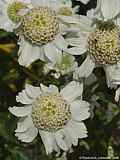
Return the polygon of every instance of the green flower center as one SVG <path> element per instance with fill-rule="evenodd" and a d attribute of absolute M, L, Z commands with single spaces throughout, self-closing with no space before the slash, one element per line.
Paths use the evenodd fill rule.
<path fill-rule="evenodd" d="M 19 13 L 22 9 L 26 9 L 27 8 L 26 4 L 21 2 L 16 2 L 16 1 L 8 5 L 7 11 L 8 15 L 9 18 L 15 23 L 17 23 L 21 21 L 22 17 Z"/>
<path fill-rule="evenodd" d="M 88 50 L 92 56 L 95 60 L 96 63 L 101 64 L 113 64 L 118 62 L 119 60 L 120 62 L 120 27 L 111 22 L 106 22 L 102 23 L 99 23 L 95 31 L 89 36 L 88 44 Z"/>
<path fill-rule="evenodd" d="M 73 56 L 71 55 L 64 55 L 63 54 L 62 59 L 60 62 L 55 64 L 55 67 L 61 72 L 62 71 L 66 71 L 71 69 L 71 66 L 72 68 L 74 64 L 74 60 L 75 60 Z"/>
<path fill-rule="evenodd" d="M 47 131 L 56 131 L 64 127 L 64 126 L 69 120 L 71 116 L 70 107 L 64 99 L 58 94 L 46 94 L 48 95 L 43 95 L 37 98 L 33 105 L 32 110 L 32 119 L 34 124 L 36 128 Z"/>
<path fill-rule="evenodd" d="M 48 43 L 48 42 L 53 40 L 59 31 L 59 24 L 56 15 L 54 11 L 47 7 L 38 7 L 40 8 L 35 8 L 30 11 L 29 13 L 24 16 L 22 26 L 23 34 L 25 37 L 27 39 L 33 43 L 33 44 L 42 45 Z"/>

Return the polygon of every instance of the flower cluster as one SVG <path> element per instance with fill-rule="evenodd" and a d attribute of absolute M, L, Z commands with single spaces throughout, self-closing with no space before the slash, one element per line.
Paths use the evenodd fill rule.
<path fill-rule="evenodd" d="M 47 154 L 54 152 L 52 151 L 60 152 L 60 150 L 69 151 L 72 147 L 72 145 L 77 146 L 79 138 L 87 138 L 87 129 L 83 121 L 84 120 L 90 117 L 90 104 L 83 99 L 83 87 L 84 79 L 89 79 L 93 72 L 94 68 L 103 67 L 106 77 L 107 86 L 112 89 L 112 88 L 116 89 L 115 101 L 119 101 L 120 94 L 120 90 L 119 86 L 120 82 L 120 0 L 97 0 L 97 7 L 88 11 L 86 16 L 78 14 L 79 10 L 79 6 L 73 7 L 71 0 L 5 0 L 0 2 L 0 12 L 1 16 L 0 21 L 0 28 L 10 32 L 14 32 L 19 37 L 18 44 L 19 48 L 18 53 L 18 61 L 21 66 L 27 67 L 31 67 L 33 63 L 37 60 L 44 63 L 44 75 L 50 74 L 53 75 L 52 71 L 54 71 L 54 77 L 58 79 L 62 77 L 66 78 L 65 84 L 59 86 L 51 84 L 44 85 L 40 83 L 40 84 L 36 86 L 31 82 L 31 84 L 25 84 L 25 89 L 16 96 L 16 101 L 22 105 L 20 106 L 9 107 L 9 111 L 14 115 L 19 118 L 15 135 L 20 140 L 27 143 L 32 142 L 39 132 Z M 90 2 L 87 0 L 78 0 L 85 4 Z M 80 57 L 85 58 L 84 62 L 79 62 Z"/>

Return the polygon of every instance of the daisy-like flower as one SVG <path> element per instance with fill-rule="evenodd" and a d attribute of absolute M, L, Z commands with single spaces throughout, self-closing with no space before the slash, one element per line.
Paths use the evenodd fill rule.
<path fill-rule="evenodd" d="M 112 88 L 115 87 L 120 84 L 120 15 L 120 2 L 119 0 L 115 0 L 114 2 L 111 0 L 98 0 L 97 2 L 97 6 L 95 10 L 88 11 L 87 16 L 81 16 L 80 33 L 80 37 L 73 42 L 77 44 L 81 43 L 84 49 L 86 49 L 87 57 L 85 61 L 83 63 L 75 73 L 74 78 L 84 77 L 88 77 L 92 72 L 94 68 L 98 66 L 102 66 L 104 69 L 106 74 L 108 87 Z"/>
<path fill-rule="evenodd" d="M 20 47 L 19 52 L 18 54 L 19 58 L 18 60 L 21 65 L 26 66 L 27 66 L 33 62 L 38 59 L 42 59 L 40 60 L 45 61 L 55 62 L 61 59 L 63 50 L 71 54 L 75 54 L 75 51 L 70 49 L 70 51 L 68 48 L 69 44 L 64 40 L 63 34 L 64 34 L 69 31 L 76 32 L 78 31 L 77 26 L 79 20 L 78 16 L 71 15 L 71 14 L 68 16 L 58 13 L 62 11 L 60 11 L 61 5 L 62 7 L 61 1 L 53 0 L 43 0 L 45 1 L 39 0 L 34 0 L 32 1 L 33 7 L 23 18 L 19 33 L 20 39 L 20 43 L 19 41 Z"/>
<path fill-rule="evenodd" d="M 47 73 L 51 70 L 55 70 L 57 74 L 62 75 L 64 75 L 74 72 L 78 66 L 78 64 L 75 60 L 75 57 L 69 54 L 63 54 L 61 59 L 59 62 L 59 60 L 55 63 L 48 63 L 46 64 L 44 70 L 45 68 L 45 73 Z"/>
<path fill-rule="evenodd" d="M 30 0 L 0 0 L 0 28 L 5 30 L 9 32 L 13 32 L 14 29 L 18 28 L 18 26 L 19 26 L 23 16 L 28 10 L 30 6 Z"/>
<path fill-rule="evenodd" d="M 23 142 L 28 142 L 26 143 L 32 142 L 39 132 L 40 135 L 45 146 L 45 147 L 47 154 L 51 153 L 54 149 L 54 151 L 58 151 L 61 149 L 65 151 L 67 151 L 71 148 L 72 144 L 77 146 L 78 142 L 78 138 L 83 138 L 87 137 L 87 130 L 83 122 L 82 121 L 86 119 L 90 116 L 89 109 L 89 103 L 86 103 L 88 102 L 82 100 L 83 84 L 78 82 L 72 81 L 59 92 L 57 87 L 53 85 L 51 85 L 47 87 L 41 84 L 40 87 L 36 87 L 27 84 L 22 92 L 20 92 L 16 98 L 17 102 L 24 104 L 20 107 L 10 107 L 9 110 L 12 114 L 20 118 L 19 122 L 18 123 L 15 135 Z"/>

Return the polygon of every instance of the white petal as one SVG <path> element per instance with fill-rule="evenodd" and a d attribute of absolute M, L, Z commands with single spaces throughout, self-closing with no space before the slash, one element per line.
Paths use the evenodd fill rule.
<path fill-rule="evenodd" d="M 81 15 L 80 16 L 80 25 L 79 23 L 80 27 L 80 31 L 84 33 L 84 32 L 89 33 L 92 31 L 93 31 L 94 28 L 92 27 L 91 26 L 93 22 L 94 21 L 89 18 L 89 17 Z"/>
<path fill-rule="evenodd" d="M 55 138 L 53 134 L 53 133 L 48 132 L 40 130 L 39 131 L 39 132 L 41 136 L 43 142 L 45 146 L 46 152 L 48 154 L 52 153 L 54 149 L 55 151 L 57 148 L 56 141 L 55 143 Z"/>
<path fill-rule="evenodd" d="M 91 0 L 78 0 L 76 1 L 80 1 L 85 4 L 86 4 Z"/>
<path fill-rule="evenodd" d="M 46 86 L 42 84 L 40 84 L 41 90 L 45 93 L 53 93 L 51 92 L 58 93 L 59 92 L 57 87 L 54 85 L 49 85 L 49 87 Z"/>
<path fill-rule="evenodd" d="M 120 12 L 120 0 L 101 0 L 101 7 L 102 13 L 105 19 L 108 20 L 106 19 L 111 19 L 118 15 Z"/>
<path fill-rule="evenodd" d="M 78 145 L 78 135 L 73 128 L 73 126 L 71 126 L 71 120 L 65 127 L 65 129 L 68 135 L 69 135 L 73 145 L 76 146 Z M 71 129 L 71 127 L 72 127 L 72 128 Z"/>
<path fill-rule="evenodd" d="M 58 93 L 59 92 L 58 88 L 54 85 L 49 85 L 49 88 L 48 88 L 50 92 L 53 92 Z"/>
<path fill-rule="evenodd" d="M 73 143 L 72 139 L 70 135 L 66 129 L 65 130 L 65 126 L 63 130 L 65 144 L 67 145 L 69 149 L 70 149 Z"/>
<path fill-rule="evenodd" d="M 72 55 L 81 55 L 85 53 L 86 51 L 86 47 L 84 45 L 78 48 L 79 47 L 73 47 L 65 50 L 65 52 L 66 52 Z"/>
<path fill-rule="evenodd" d="M 21 118 L 17 124 L 17 130 L 16 128 L 15 132 L 24 132 L 30 128 L 32 125 L 33 127 L 33 124 L 31 116 L 28 116 L 24 118 Z"/>
<path fill-rule="evenodd" d="M 90 75 L 95 67 L 95 63 L 93 61 L 90 57 L 91 56 L 87 56 L 87 57 L 83 63 L 82 63 L 80 67 L 77 68 L 73 76 L 75 80 L 76 79 L 83 78 L 87 78 L 89 75 L 90 77 Z"/>
<path fill-rule="evenodd" d="M 60 94 L 64 97 L 63 98 L 69 102 L 71 102 L 75 100 L 77 98 L 82 96 L 83 88 L 83 84 L 75 81 L 73 81 L 71 82 L 61 90 Z"/>
<path fill-rule="evenodd" d="M 4 17 L 6 16 L 0 18 L 0 28 L 6 30 L 8 32 L 13 32 L 14 29 L 17 28 L 17 25 L 11 22 L 8 18 L 9 17 Z"/>
<path fill-rule="evenodd" d="M 27 116 L 31 113 L 32 109 L 32 106 L 21 107 L 17 107 L 15 106 L 13 107 L 9 107 L 9 109 L 8 110 L 14 115 L 18 117 L 23 117 Z"/>
<path fill-rule="evenodd" d="M 44 62 L 46 62 L 48 60 L 45 55 L 44 50 L 44 46 L 41 46 L 40 51 L 39 59 Z"/>
<path fill-rule="evenodd" d="M 5 4 L 10 3 L 11 0 L 4 0 L 4 3 L 7 3 Z"/>
<path fill-rule="evenodd" d="M 84 123 L 82 122 L 71 121 L 73 127 L 71 129 L 73 128 L 76 133 L 77 133 L 79 139 L 80 138 L 86 138 L 87 136 L 87 132 L 88 134 L 87 129 Z"/>
<path fill-rule="evenodd" d="M 120 14 L 116 19 L 116 24 L 120 26 Z"/>
<path fill-rule="evenodd" d="M 104 67 L 106 74 L 108 87 L 111 87 L 112 89 L 112 85 L 114 88 L 114 84 L 116 87 L 116 85 L 120 85 L 120 63 L 113 65 L 108 65 Z"/>
<path fill-rule="evenodd" d="M 49 43 L 44 46 L 44 51 L 47 58 L 52 62 L 57 62 L 59 60 L 60 62 L 62 55 L 62 51 L 58 49 L 57 48 L 53 43 Z"/>
<path fill-rule="evenodd" d="M 65 23 L 74 24 L 79 24 L 80 22 L 80 17 L 78 15 L 76 16 L 77 15 L 73 16 L 69 16 L 59 15 L 59 19 Z M 74 27 L 75 27 L 75 26 L 74 25 Z"/>
<path fill-rule="evenodd" d="M 96 16 L 94 15 L 95 13 L 95 9 L 91 9 L 87 11 L 87 18 L 88 16 L 91 20 L 92 19 Z"/>
<path fill-rule="evenodd" d="M 14 30 L 17 26 L 17 24 L 13 23 L 9 18 L 7 15 L 7 4 L 4 4 L 7 2 L 3 1 L 0 1 L 0 28 L 5 30 L 9 32 L 13 32 L 13 28 Z"/>
<path fill-rule="evenodd" d="M 87 137 L 87 130 L 84 124 L 85 123 L 80 122 L 82 123 L 77 123 L 72 120 L 70 121 L 69 121 L 67 125 L 66 124 L 65 129 L 71 137 L 73 145 L 75 145 L 75 147 L 78 143 L 78 138 L 83 138 Z"/>
<path fill-rule="evenodd" d="M 118 102 L 119 102 L 120 98 L 120 87 L 116 90 L 115 97 L 115 101 Z"/>
<path fill-rule="evenodd" d="M 55 135 L 56 140 L 58 145 L 62 150 L 67 151 L 68 151 L 69 148 L 68 147 L 66 143 L 65 144 L 64 136 L 64 132 L 60 130 L 56 132 Z"/>
<path fill-rule="evenodd" d="M 50 0 L 49 7 L 50 7 L 57 12 L 58 12 L 62 2 L 57 0 Z M 47 1 L 48 1 L 49 0 L 47 0 Z"/>
<path fill-rule="evenodd" d="M 41 6 L 45 7 L 49 7 L 50 6 L 50 2 L 47 0 L 31 0 L 32 5 L 35 7 Z"/>
<path fill-rule="evenodd" d="M 20 140 L 23 142 L 29 143 L 33 141 L 37 135 L 38 133 L 38 129 L 33 126 L 33 127 L 30 128 L 25 132 L 20 133 L 18 132 L 14 135 L 19 138 L 17 139 Z"/>
<path fill-rule="evenodd" d="M 40 59 L 41 49 L 40 47 L 33 45 L 27 41 L 25 40 L 21 40 L 20 45 L 19 54 L 18 52 L 19 58 L 18 60 L 20 65 L 24 66 L 28 66 L 33 62 L 38 59 Z"/>
<path fill-rule="evenodd" d="M 16 101 L 21 103 L 24 104 L 33 104 L 31 103 L 35 100 L 34 99 L 28 96 L 25 90 L 24 89 L 21 93 L 20 91 L 16 97 Z"/>
<path fill-rule="evenodd" d="M 2 10 L 4 13 L 3 7 L 4 9 L 5 4 L 4 1 L 1 0 L 0 3 L 0 12 L 1 10 L 0 14 L 2 14 Z"/>
<path fill-rule="evenodd" d="M 71 103 L 71 107 L 70 107 L 72 115 L 72 119 L 76 120 L 77 121 L 81 121 L 86 119 L 90 117 L 89 107 L 89 103 L 85 101 L 75 100 L 77 101 L 75 101 Z"/>
<path fill-rule="evenodd" d="M 31 2 L 31 0 L 19 0 L 19 1 L 30 4 Z"/>
<path fill-rule="evenodd" d="M 75 47 L 78 47 L 81 48 L 81 47 L 84 48 L 85 51 L 84 52 L 85 52 L 87 49 L 86 47 L 87 47 L 87 43 L 89 43 L 87 42 L 88 36 L 86 34 L 79 33 L 79 37 L 75 38 L 74 37 L 68 38 L 66 40 L 68 42 L 68 44 Z M 86 48 L 86 49 L 85 48 Z"/>
<path fill-rule="evenodd" d="M 37 97 L 41 94 L 40 87 L 36 87 L 29 84 L 26 84 L 25 89 L 27 95 L 32 98 L 36 98 Z"/>
<path fill-rule="evenodd" d="M 61 28 L 60 29 L 63 34 L 63 35 L 67 33 L 75 33 L 75 34 L 79 32 L 80 31 L 80 27 L 79 26 L 75 27 L 74 24 L 71 24 L 69 28 L 64 24 L 61 24 L 60 26 Z M 65 38 L 65 40 L 66 40 L 66 39 Z"/>
<path fill-rule="evenodd" d="M 40 84 L 40 85 L 42 92 L 49 92 L 48 89 L 48 87 L 42 84 Z"/>
<path fill-rule="evenodd" d="M 82 39 L 78 38 L 70 37 L 72 38 L 66 38 L 67 43 L 72 46 L 79 47 L 80 43 L 80 40 Z"/>
<path fill-rule="evenodd" d="M 58 35 L 53 42 L 56 46 L 58 49 L 62 50 L 66 49 L 68 45 L 64 38 L 62 37 L 64 36 Z"/>

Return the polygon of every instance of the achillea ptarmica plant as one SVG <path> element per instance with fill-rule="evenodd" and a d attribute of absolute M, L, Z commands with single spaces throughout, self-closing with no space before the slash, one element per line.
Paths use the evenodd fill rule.
<path fill-rule="evenodd" d="M 78 44 L 78 42 L 82 43 L 83 48 L 86 49 L 84 53 L 88 54 L 86 59 L 80 67 L 76 71 L 74 75 L 75 80 L 76 79 L 82 77 L 88 77 L 92 72 L 94 68 L 98 66 L 102 66 L 104 69 L 106 74 L 108 87 L 115 88 L 120 84 L 120 25 L 119 21 L 120 17 L 119 18 L 120 8 L 120 2 L 119 0 L 115 0 L 113 4 L 113 0 L 108 0 L 100 1 L 98 0 L 96 9 L 93 9 L 87 12 L 87 16 L 81 16 L 80 19 L 81 19 L 79 36 L 81 36 L 77 39 L 75 39 L 77 43 L 75 44 Z M 112 12 L 111 10 L 112 7 Z"/>
<path fill-rule="evenodd" d="M 19 117 L 17 128 L 15 132 L 16 137 L 23 142 L 28 142 L 26 143 L 32 142 L 37 135 L 39 131 L 39 133 L 45 146 L 45 147 L 47 154 L 51 153 L 53 151 L 57 151 L 57 152 L 61 149 L 65 151 L 68 151 L 71 147 L 73 145 L 77 146 L 78 142 L 78 139 L 87 137 L 87 130 L 83 122 L 82 121 L 88 118 L 89 118 L 90 114 L 89 109 L 89 103 L 85 101 L 82 100 L 83 84 L 78 82 L 72 81 L 59 92 L 57 87 L 53 85 L 51 85 L 48 87 L 41 84 L 40 87 L 35 87 L 31 85 L 26 84 L 25 88 L 26 89 L 21 92 L 20 92 L 16 98 L 17 102 L 19 102 L 24 105 L 20 107 L 10 107 L 9 110 L 12 114 L 18 117 Z"/>
<path fill-rule="evenodd" d="M 20 64 L 21 65 L 25 66 L 29 66 L 34 61 L 39 59 L 45 62 L 49 62 L 56 63 L 56 61 L 61 60 L 63 52 L 64 50 L 67 53 L 74 55 L 76 52 L 76 48 L 72 47 L 74 48 L 72 50 L 68 48 L 69 44 L 65 39 L 63 35 L 64 35 L 68 32 L 77 32 L 78 30 L 79 16 L 78 16 L 72 12 L 68 16 L 68 13 L 66 16 L 65 12 L 69 12 L 68 11 L 65 7 L 67 4 L 62 5 L 62 1 L 55 1 L 49 0 L 41 1 L 33 0 L 35 1 L 31 1 L 33 8 L 27 12 L 23 18 L 23 20 L 18 33 L 20 39 L 19 43 L 20 47 L 18 55 L 18 60 Z M 62 6 L 64 6 L 65 11 L 61 15 L 61 9 L 63 9 Z M 70 8 L 69 6 L 68 9 Z"/>

